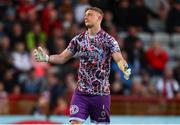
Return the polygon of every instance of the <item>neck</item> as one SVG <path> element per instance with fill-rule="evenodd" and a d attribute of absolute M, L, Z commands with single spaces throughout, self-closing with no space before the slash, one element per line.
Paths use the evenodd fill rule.
<path fill-rule="evenodd" d="M 89 35 L 93 36 L 94 35 L 98 33 L 101 29 L 101 27 L 99 26 L 93 26 L 95 27 L 88 28 L 88 31 Z"/>

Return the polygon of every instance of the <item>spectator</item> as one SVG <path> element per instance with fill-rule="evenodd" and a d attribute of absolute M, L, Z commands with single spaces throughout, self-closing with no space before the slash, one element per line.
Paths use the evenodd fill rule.
<path fill-rule="evenodd" d="M 0 24 L 0 41 L 5 34 L 4 31 L 4 25 L 1 21 Z"/>
<path fill-rule="evenodd" d="M 148 65 L 149 73 L 150 71 L 151 75 L 162 75 L 163 72 L 166 65 L 168 61 L 168 54 L 162 47 L 161 49 L 160 43 L 155 41 L 156 42 L 153 42 L 151 47 L 146 51 L 146 57 Z"/>
<path fill-rule="evenodd" d="M 23 14 L 21 15 L 25 14 L 26 15 L 30 10 L 34 9 L 35 5 L 33 1 L 29 0 L 27 1 L 20 1 L 18 7 L 18 13 Z"/>
<path fill-rule="evenodd" d="M 144 5 L 144 1 L 142 0 L 136 0 L 135 2 L 135 6 L 132 8 L 131 13 L 131 25 L 133 25 L 137 27 L 139 31 L 148 31 L 148 32 L 152 30 L 148 27 L 148 17 L 150 16 L 156 18 L 160 17 L 159 16 L 159 15 L 155 13 Z"/>
<path fill-rule="evenodd" d="M 13 87 L 12 95 L 13 93 L 13 96 L 20 96 L 22 93 L 21 86 L 17 84 Z"/>
<path fill-rule="evenodd" d="M 37 11 L 36 6 L 34 7 L 28 11 L 27 16 L 28 16 L 28 20 L 29 22 L 28 23 L 32 26 L 36 21 L 37 23 L 38 18 L 37 13 L 38 15 Z"/>
<path fill-rule="evenodd" d="M 178 82 L 180 86 L 180 60 L 179 58 L 177 65 L 174 69 L 174 77 Z"/>
<path fill-rule="evenodd" d="M 174 1 L 173 6 L 170 10 L 167 17 L 166 24 L 167 31 L 171 33 L 174 32 L 179 32 L 180 34 L 180 1 L 179 0 L 175 0 L 175 3 Z"/>
<path fill-rule="evenodd" d="M 55 39 L 60 38 L 58 37 L 62 37 L 63 34 L 62 33 L 60 29 L 53 29 L 53 30 L 52 34 L 48 36 L 48 38 L 46 46 L 49 51 L 49 54 L 54 54 L 54 50 L 55 46 L 54 48 L 55 43 Z"/>
<path fill-rule="evenodd" d="M 157 90 L 159 95 L 160 96 L 168 98 L 172 98 L 175 97 L 177 96 L 175 95 L 180 93 L 179 85 L 177 81 L 173 78 L 173 70 L 169 68 L 167 68 L 164 70 L 164 74 L 163 77 L 159 79 L 156 85 Z"/>
<path fill-rule="evenodd" d="M 143 85 L 147 85 L 150 84 L 150 80 L 151 82 L 150 77 L 149 71 L 148 73 L 146 70 L 145 71 L 144 69 L 141 73 L 142 79 L 142 83 Z"/>
<path fill-rule="evenodd" d="M 132 26 L 129 26 L 128 29 L 128 33 L 127 37 L 124 38 L 124 46 L 125 52 L 126 50 L 128 55 L 129 61 L 130 62 L 133 64 L 135 60 L 134 59 L 134 51 L 143 51 L 142 49 L 142 45 L 140 44 L 142 44 L 140 40 L 137 35 L 138 32 L 136 27 Z M 137 49 L 136 50 L 134 49 L 135 47 L 135 45 Z M 139 50 L 138 48 L 139 46 Z"/>
<path fill-rule="evenodd" d="M 1 81 L 0 83 L 0 115 L 7 115 L 9 111 L 8 97 L 8 96 L 5 90 L 4 89 L 4 85 Z"/>
<path fill-rule="evenodd" d="M 53 43 L 51 43 L 51 47 L 52 47 L 50 51 L 50 53 L 61 53 L 63 50 L 64 52 L 64 50 L 66 46 L 66 44 L 63 38 L 61 37 L 57 37 L 56 39 L 55 37 Z"/>
<path fill-rule="evenodd" d="M 4 25 L 4 29 L 5 33 L 9 35 L 11 33 L 12 29 L 12 28 L 14 24 L 17 19 L 16 18 L 16 10 L 14 6 L 14 5 L 10 6 L 9 7 L 6 11 L 4 15 L 2 20 L 3 20 Z"/>
<path fill-rule="evenodd" d="M 35 3 L 34 5 L 33 1 L 28 0 L 26 1 L 19 1 L 18 6 L 17 4 L 17 9 L 18 21 L 22 24 L 23 32 L 23 33 L 27 33 L 30 29 L 32 26 L 32 24 L 29 19 L 29 12 L 32 12 L 35 8 Z"/>
<path fill-rule="evenodd" d="M 134 72 L 135 74 L 139 74 L 141 70 L 146 68 L 146 67 L 145 52 L 143 46 L 143 42 L 141 40 L 137 40 L 135 43 L 133 51 L 131 56 L 129 56 L 133 58 L 131 58 L 132 60 L 132 64 L 134 68 Z"/>
<path fill-rule="evenodd" d="M 150 2 L 147 1 L 149 0 L 145 0 L 145 5 L 146 3 L 147 7 L 149 7 L 153 12 L 161 14 L 160 15 L 160 17 L 161 19 L 165 19 L 167 16 L 168 11 L 169 13 L 170 5 L 170 1 L 166 0 L 160 0 L 156 1 L 158 0 L 153 0 Z"/>
<path fill-rule="evenodd" d="M 170 7 L 168 2 L 170 1 L 166 0 L 154 0 L 148 1 L 150 0 L 144 0 L 145 5 L 153 11 L 153 12 L 158 13 L 160 12 L 158 11 L 162 8 L 164 8 L 165 14 L 169 9 Z"/>
<path fill-rule="evenodd" d="M 63 38 L 59 37 L 60 38 L 56 38 L 55 41 L 55 53 L 60 53 L 64 51 L 65 49 L 65 42 Z"/>
<path fill-rule="evenodd" d="M 170 1 L 166 0 L 150 0 L 152 1 L 145 0 L 145 5 L 149 8 L 155 13 L 159 14 L 160 18 L 159 19 L 155 18 L 149 18 L 149 27 L 155 32 L 161 32 L 165 31 L 166 27 L 165 28 L 166 17 L 167 19 L 167 14 L 170 8 L 170 6 L 168 2 Z"/>
<path fill-rule="evenodd" d="M 112 86 L 111 89 L 111 94 L 114 95 L 124 95 L 124 90 L 122 82 L 119 80 L 114 81 L 111 85 Z"/>
<path fill-rule="evenodd" d="M 103 28 L 105 31 L 109 31 L 114 24 L 113 23 L 113 16 L 111 11 L 105 11 L 104 14 L 104 18 L 103 22 L 102 26 L 103 24 Z"/>
<path fill-rule="evenodd" d="M 10 70 L 6 70 L 3 74 L 4 74 L 3 77 L 4 88 L 6 92 L 11 93 L 12 93 L 14 86 L 18 83 L 17 80 L 17 75 L 16 75 L 14 70 L 12 69 L 8 69 Z"/>
<path fill-rule="evenodd" d="M 8 36 L 3 36 L 3 37 L 0 41 L 0 75 L 1 73 L 0 78 L 1 80 L 5 71 L 6 73 L 6 69 L 7 70 L 12 67 L 12 63 L 10 53 L 10 47 L 11 43 L 10 45 L 10 40 Z"/>
<path fill-rule="evenodd" d="M 85 9 L 91 6 L 90 5 L 88 2 L 88 0 L 80 0 L 78 4 L 75 6 L 74 11 L 75 21 L 80 25 L 82 25 L 84 16 Z"/>
<path fill-rule="evenodd" d="M 64 17 L 62 25 L 63 29 L 64 34 L 65 33 L 68 32 L 73 24 L 74 20 L 72 13 L 73 12 L 66 12 L 68 13 L 64 13 Z"/>
<path fill-rule="evenodd" d="M 53 114 L 58 115 L 69 115 L 69 111 L 70 109 L 65 99 L 59 97 L 57 102 L 57 106 L 55 108 L 53 112 Z"/>
<path fill-rule="evenodd" d="M 17 71 L 24 72 L 29 71 L 32 67 L 32 66 L 29 53 L 25 50 L 25 46 L 24 43 L 20 42 L 17 42 L 15 45 L 15 49 L 12 53 L 13 65 Z"/>
<path fill-rule="evenodd" d="M 63 96 L 65 93 L 65 84 L 61 81 L 59 80 L 57 76 L 57 72 L 52 70 L 50 70 L 47 74 L 47 79 L 49 87 L 50 97 L 50 111 L 53 111 L 56 105 L 57 105 L 57 101 L 59 97 Z"/>
<path fill-rule="evenodd" d="M 26 38 L 26 42 L 28 50 L 31 50 L 37 46 L 38 44 L 43 43 L 45 46 L 46 42 L 46 38 L 47 40 L 46 35 L 41 29 L 41 27 L 39 23 L 37 23 L 33 25 L 32 30 L 33 31 L 28 32 Z"/>
<path fill-rule="evenodd" d="M 80 32 L 79 29 L 78 25 L 75 23 L 73 23 L 68 31 L 63 35 L 66 42 L 66 45 L 67 47 L 72 38 Z"/>
<path fill-rule="evenodd" d="M 152 97 L 158 96 L 157 95 L 157 91 L 156 90 L 155 83 L 153 83 L 153 80 L 152 80 L 150 75 L 149 72 L 146 71 L 146 70 L 142 70 L 144 71 L 141 71 L 142 84 L 145 88 L 146 93 L 147 92 L 145 96 Z"/>
<path fill-rule="evenodd" d="M 54 3 L 51 1 L 49 1 L 46 6 L 42 11 L 41 18 L 40 16 L 41 19 L 42 29 L 48 36 L 49 32 L 49 27 L 48 24 L 49 26 L 49 21 L 48 21 L 50 10 L 51 12 L 54 8 Z"/>
<path fill-rule="evenodd" d="M 130 7 L 129 0 L 120 0 L 117 4 L 116 6 L 115 4 L 116 9 L 114 9 L 114 22 L 117 27 L 118 25 L 118 31 L 126 31 L 128 27 L 130 24 L 131 19 L 130 18 Z"/>
<path fill-rule="evenodd" d="M 27 94 L 38 94 L 42 91 L 42 87 L 45 83 L 46 85 L 46 82 L 44 78 L 38 78 L 35 74 L 35 70 L 32 68 L 28 73 L 26 77 L 25 76 L 24 80 L 21 81 L 21 85 L 23 89 L 23 92 Z"/>
<path fill-rule="evenodd" d="M 148 94 L 146 90 L 145 91 L 145 87 L 142 83 L 142 79 L 138 76 L 134 76 L 134 77 L 132 81 L 132 88 L 131 93 L 132 91 L 131 95 L 134 96 L 146 96 Z"/>
<path fill-rule="evenodd" d="M 124 38 L 125 44 L 126 49 L 125 47 L 125 49 L 129 52 L 130 51 L 132 51 L 136 41 L 140 40 L 137 36 L 138 32 L 136 27 L 132 26 L 129 26 L 128 29 L 128 35 Z"/>
<path fill-rule="evenodd" d="M 61 21 L 59 19 L 57 11 L 54 9 L 54 4 L 51 0 L 49 3 L 48 1 L 47 7 L 43 9 L 41 19 L 42 28 L 43 30 L 46 34 L 47 35 L 51 35 L 52 32 L 55 28 L 60 29 L 61 29 Z"/>
<path fill-rule="evenodd" d="M 59 8 L 60 8 L 60 11 L 62 14 L 71 13 L 73 12 L 73 8 L 72 3 L 74 1 L 68 0 L 63 0 Z"/>
<path fill-rule="evenodd" d="M 10 35 L 11 43 L 13 49 L 15 46 L 14 47 L 15 43 L 16 43 L 20 41 L 25 41 L 25 38 L 23 33 L 21 24 L 17 22 L 17 24 L 16 22 L 13 26 L 13 29 Z"/>
<path fill-rule="evenodd" d="M 33 108 L 31 112 L 31 114 L 36 115 L 47 115 L 49 112 L 48 107 L 49 101 L 49 97 L 45 95 L 47 94 L 41 94 L 39 98 L 38 99 L 37 103 Z"/>

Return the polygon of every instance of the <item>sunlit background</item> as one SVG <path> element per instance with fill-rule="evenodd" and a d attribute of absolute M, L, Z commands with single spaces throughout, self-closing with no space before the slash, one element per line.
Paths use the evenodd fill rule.
<path fill-rule="evenodd" d="M 69 107 L 71 96 L 76 86 L 79 58 L 74 58 L 62 65 L 56 65 L 45 63 L 36 63 L 31 53 L 35 47 L 42 46 L 50 54 L 54 54 L 61 53 L 67 46 L 70 40 L 76 35 L 86 30 L 83 20 L 84 12 L 87 7 L 94 6 L 101 8 L 104 13 L 104 19 L 102 24 L 102 28 L 117 40 L 121 49 L 123 56 L 127 61 L 132 70 L 132 76 L 127 82 L 123 77 L 122 73 L 113 60 L 111 66 L 111 75 L 109 79 L 111 86 L 111 123 L 133 124 L 146 123 L 159 123 L 163 124 L 168 123 L 180 123 L 180 28 L 180 0 L 0 0 L 0 123 L 68 123 Z M 85 123 L 90 123 L 89 118 Z"/>

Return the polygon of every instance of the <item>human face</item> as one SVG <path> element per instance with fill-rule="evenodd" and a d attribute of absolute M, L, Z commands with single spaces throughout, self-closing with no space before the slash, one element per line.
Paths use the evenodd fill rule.
<path fill-rule="evenodd" d="M 84 18 L 85 24 L 85 25 L 87 28 L 91 28 L 94 27 L 94 26 L 99 24 L 99 26 L 102 18 L 101 15 L 97 12 L 93 10 L 90 10 L 86 11 Z"/>

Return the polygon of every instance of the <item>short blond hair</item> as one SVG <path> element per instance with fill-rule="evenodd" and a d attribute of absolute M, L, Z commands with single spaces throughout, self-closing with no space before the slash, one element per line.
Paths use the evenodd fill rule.
<path fill-rule="evenodd" d="M 103 12 L 100 8 L 96 7 L 88 7 L 87 9 L 86 7 L 85 14 L 88 10 L 92 10 L 98 12 L 103 18 L 104 14 Z"/>

